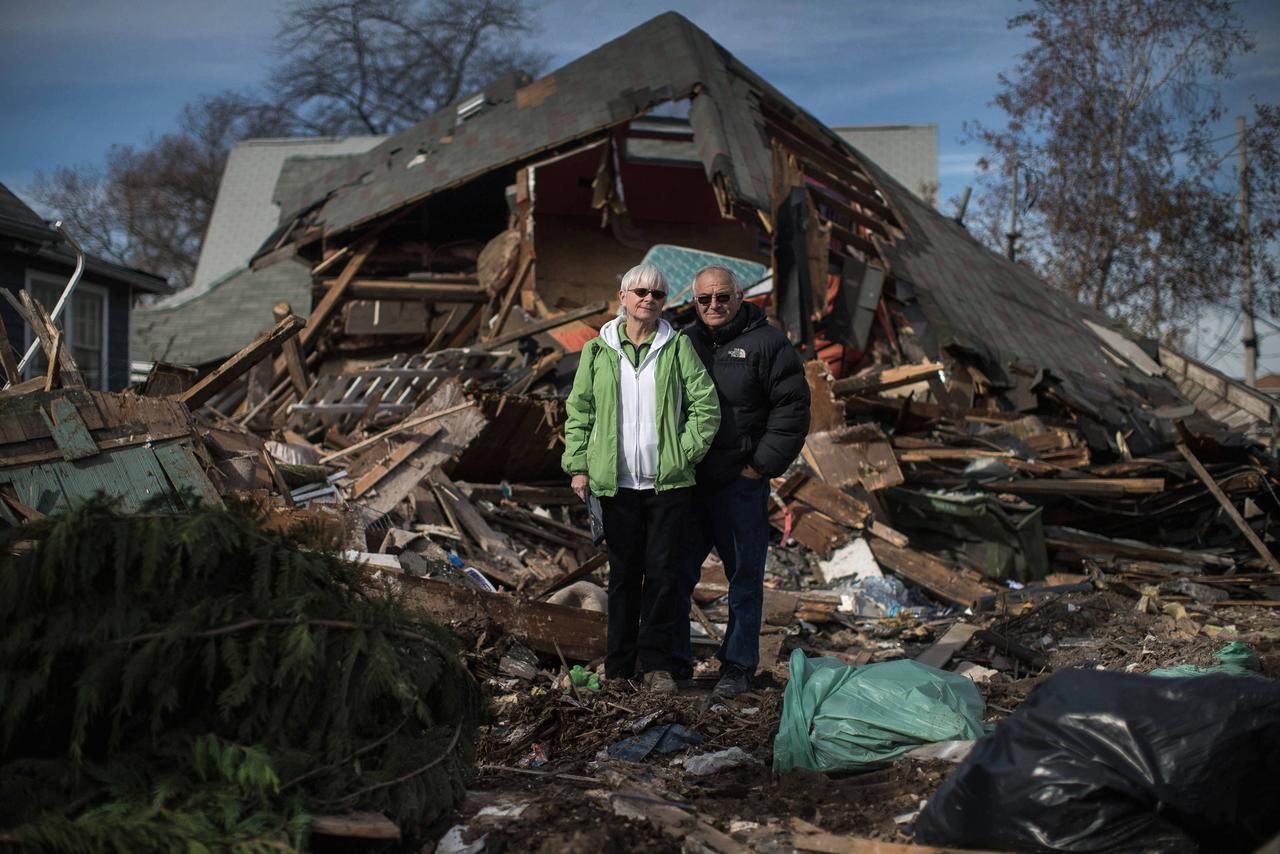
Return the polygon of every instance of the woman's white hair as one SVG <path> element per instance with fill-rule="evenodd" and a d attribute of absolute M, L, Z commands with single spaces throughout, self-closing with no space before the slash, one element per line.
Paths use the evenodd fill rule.
<path fill-rule="evenodd" d="M 641 263 L 628 270 L 621 278 L 619 289 L 620 293 L 640 288 L 669 292 L 668 282 L 661 270 L 654 265 L 647 263 Z M 618 312 L 618 317 L 625 317 L 625 305 L 620 302 Z"/>

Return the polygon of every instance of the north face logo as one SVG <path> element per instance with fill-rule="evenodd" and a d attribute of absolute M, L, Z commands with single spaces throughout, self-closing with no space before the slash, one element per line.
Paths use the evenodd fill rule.
<path fill-rule="evenodd" d="M 741 359 L 745 360 L 748 356 L 744 348 L 732 348 L 727 353 L 727 357 L 733 359 Z"/>

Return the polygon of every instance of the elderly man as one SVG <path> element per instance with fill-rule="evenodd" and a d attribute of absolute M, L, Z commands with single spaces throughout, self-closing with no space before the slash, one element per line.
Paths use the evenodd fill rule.
<path fill-rule="evenodd" d="M 716 385 L 722 417 L 709 451 L 699 465 L 681 561 L 679 589 L 680 618 L 676 621 L 673 654 L 677 679 L 692 676 L 692 656 L 688 625 L 690 596 L 699 579 L 701 567 L 712 546 L 717 549 L 729 582 L 729 623 L 718 657 L 722 665 L 715 693 L 728 698 L 749 690 L 757 666 L 763 597 L 763 579 L 769 532 L 767 512 L 770 478 L 782 474 L 802 449 L 809 423 L 809 392 L 801 363 L 784 333 L 770 325 L 762 309 L 744 300 L 741 284 L 730 269 L 712 265 L 695 273 L 693 288 L 698 321 L 686 331 Z"/>

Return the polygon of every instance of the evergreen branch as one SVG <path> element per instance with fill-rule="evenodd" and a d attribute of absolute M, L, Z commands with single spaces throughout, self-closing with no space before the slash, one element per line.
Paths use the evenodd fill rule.
<path fill-rule="evenodd" d="M 360 796 L 393 786 L 414 778 L 430 770 L 445 760 L 455 748 L 458 742 L 462 731 L 463 721 L 459 720 L 449 744 L 441 754 L 426 765 L 395 778 L 365 787 L 339 799 L 321 802 L 327 804 L 342 804 L 358 799 Z"/>
<path fill-rule="evenodd" d="M 288 781 L 281 786 L 282 792 L 310 778 L 329 770 L 340 767 L 365 754 L 375 749 L 395 736 L 410 719 L 407 715 L 395 728 L 375 741 L 358 749 L 346 758 L 328 765 L 318 767 Z"/>
<path fill-rule="evenodd" d="M 358 631 L 380 631 L 395 636 L 420 642 L 430 647 L 446 659 L 454 657 L 453 653 L 432 639 L 422 634 L 407 630 L 343 620 L 321 619 L 300 620 L 292 618 L 251 618 L 242 621 L 199 632 L 180 633 L 175 635 L 162 631 L 139 634 L 126 638 L 117 639 L 114 643 L 127 644 L 170 637 L 177 638 L 209 638 L 232 634 L 247 629 L 263 626 L 289 626 L 304 625 Z"/>

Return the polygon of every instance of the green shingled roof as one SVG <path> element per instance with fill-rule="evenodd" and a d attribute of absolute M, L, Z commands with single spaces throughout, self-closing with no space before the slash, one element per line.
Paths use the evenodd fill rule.
<path fill-rule="evenodd" d="M 230 274 L 214 284 L 202 295 L 175 307 L 134 309 L 131 342 L 133 359 L 195 365 L 217 361 L 233 354 L 275 323 L 271 309 L 280 302 L 289 302 L 295 313 L 305 316 L 311 309 L 311 277 L 308 265 L 296 259 L 286 259 L 260 270 L 245 268 Z"/>

